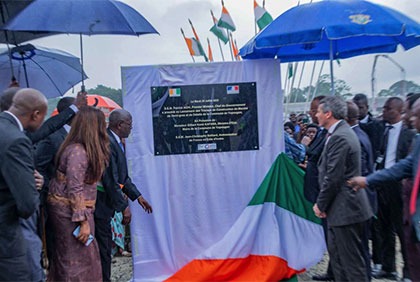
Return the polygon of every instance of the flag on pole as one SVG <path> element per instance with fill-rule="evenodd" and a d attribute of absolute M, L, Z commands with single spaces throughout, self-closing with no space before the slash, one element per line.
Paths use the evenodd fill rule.
<path fill-rule="evenodd" d="M 205 56 L 205 55 L 197 40 L 194 38 L 189 38 L 185 37 L 185 40 L 188 47 L 189 51 L 192 56 Z"/>
<path fill-rule="evenodd" d="M 314 265 L 322 258 L 326 248 L 320 219 L 315 216 L 312 209 L 312 203 L 306 200 L 303 193 L 304 172 L 290 159 L 283 152 L 277 158 L 260 186 L 247 206 L 234 224 L 221 240 L 210 247 L 187 264 L 167 280 L 168 281 L 261 281 L 278 281 L 290 278 Z"/>
<path fill-rule="evenodd" d="M 273 21 L 273 19 L 271 15 L 262 7 L 258 5 L 258 3 L 254 0 L 254 9 L 255 21 L 259 28 L 261 30 Z"/>
<path fill-rule="evenodd" d="M 213 25 L 210 29 L 211 32 L 218 38 L 226 44 L 229 40 L 228 36 L 225 30 L 217 26 L 218 22 L 218 21 L 214 15 L 212 11 L 211 12 L 211 13 L 213 21 Z"/>
<path fill-rule="evenodd" d="M 190 38 L 186 37 L 182 28 L 180 29 L 186 43 L 189 50 L 191 56 L 205 56 L 206 59 L 206 57 L 203 49 L 199 43 L 195 38 Z"/>
<path fill-rule="evenodd" d="M 223 1 L 222 2 L 222 11 L 221 16 L 219 20 L 217 26 L 225 28 L 231 31 L 235 31 L 236 29 L 236 27 L 228 11 L 225 7 Z"/>
<path fill-rule="evenodd" d="M 213 56 L 211 47 L 210 43 L 209 38 L 207 38 L 208 48 L 208 58 L 210 62 L 211 62 L 215 61 L 213 60 Z"/>
<path fill-rule="evenodd" d="M 197 33 L 196 32 L 194 27 L 190 19 L 188 19 L 188 20 L 190 24 L 194 35 L 199 48 L 201 50 L 206 62 L 208 61 L 208 59 L 204 51 L 204 48 L 202 46 Z"/>
<path fill-rule="evenodd" d="M 293 65 L 292 63 L 288 63 L 288 78 L 291 79 L 289 78 L 293 77 Z"/>

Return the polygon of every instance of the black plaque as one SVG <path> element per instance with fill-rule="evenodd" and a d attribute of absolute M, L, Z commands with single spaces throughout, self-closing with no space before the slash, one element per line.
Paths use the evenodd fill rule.
<path fill-rule="evenodd" d="M 204 85 L 180 85 L 151 87 L 152 102 L 154 145 L 155 155 L 161 155 L 218 152 L 253 150 L 259 150 L 257 108 L 256 81 L 247 83 L 212 84 Z"/>

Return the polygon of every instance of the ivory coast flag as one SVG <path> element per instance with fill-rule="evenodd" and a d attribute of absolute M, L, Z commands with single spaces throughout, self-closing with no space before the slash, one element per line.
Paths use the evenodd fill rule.
<path fill-rule="evenodd" d="M 226 9 L 224 5 L 222 8 L 222 13 L 217 25 L 220 27 L 222 27 L 232 31 L 236 31 L 236 27 L 227 9 Z"/>
<path fill-rule="evenodd" d="M 194 38 L 189 38 L 185 37 L 184 39 L 185 39 L 187 45 L 191 56 L 205 56 L 204 50 L 203 49 L 200 43 Z"/>
<path fill-rule="evenodd" d="M 260 30 L 261 30 L 266 26 L 272 22 L 273 20 L 272 16 L 262 7 L 258 5 L 258 3 L 254 0 L 254 9 L 255 21 L 257 24 Z"/>
<path fill-rule="evenodd" d="M 277 158 L 252 199 L 237 220 L 223 238 L 184 266 L 167 280 L 186 281 L 275 281 L 288 279 L 317 263 L 322 257 L 326 249 L 324 239 L 323 231 L 320 220 L 316 218 L 312 210 L 312 204 L 305 200 L 303 193 L 303 171 L 282 152 Z"/>

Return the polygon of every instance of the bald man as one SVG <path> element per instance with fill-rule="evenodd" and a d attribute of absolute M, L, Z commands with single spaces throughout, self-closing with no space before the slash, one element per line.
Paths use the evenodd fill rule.
<path fill-rule="evenodd" d="M 47 101 L 44 95 L 35 89 L 26 89 L 18 90 L 14 97 L 12 104 L 8 111 L 0 113 L 0 156 L 0 262 L 0 281 L 31 281 L 31 269 L 27 262 L 26 249 L 26 240 L 24 240 L 19 220 L 29 218 L 39 206 L 39 195 L 36 188 L 34 173 L 34 162 L 32 152 L 32 143 L 23 131 L 33 132 L 39 128 L 45 117 L 47 110 Z"/>
<path fill-rule="evenodd" d="M 400 181 L 390 181 L 374 187 L 377 191 L 378 197 L 378 210 L 377 217 L 374 221 L 373 226 L 372 243 L 373 261 L 375 265 L 382 264 L 381 268 L 374 269 L 372 276 L 377 279 L 399 279 L 396 269 L 395 254 L 395 243 L 396 245 L 395 233 L 397 234 L 401 242 L 404 242 L 402 223 L 402 198 L 401 193 L 402 185 Z M 404 101 L 398 97 L 390 97 L 385 103 L 383 107 L 383 123 L 384 129 L 376 155 L 375 166 L 376 171 L 390 168 L 408 155 L 415 133 L 404 125 L 402 119 L 402 115 L 404 108 Z M 409 278 L 409 272 L 407 266 L 406 252 L 404 243 L 402 243 L 401 248 L 404 264 L 402 278 Z"/>
<path fill-rule="evenodd" d="M 103 281 L 110 281 L 111 267 L 112 234 L 111 229 L 111 219 L 115 211 L 119 212 L 123 212 L 123 224 L 129 224 L 131 219 L 131 214 L 127 201 L 123 195 L 123 192 L 132 201 L 136 200 L 143 209 L 148 213 L 152 213 L 152 207 L 142 195 L 132 181 L 128 174 L 127 161 L 125 155 L 125 149 L 122 143 L 122 139 L 126 138 L 130 135 L 132 127 L 132 116 L 127 110 L 119 109 L 111 112 L 109 119 L 109 125 L 107 130 L 110 141 L 111 155 L 108 167 L 105 170 L 102 178 L 102 182 L 97 188 L 97 198 L 94 215 L 95 221 L 95 236 L 97 240 L 100 252 L 102 269 Z"/>

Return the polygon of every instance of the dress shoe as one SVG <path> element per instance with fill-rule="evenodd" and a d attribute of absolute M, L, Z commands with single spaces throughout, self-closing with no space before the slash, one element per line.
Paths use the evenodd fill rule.
<path fill-rule="evenodd" d="M 386 279 L 393 280 L 397 281 L 398 280 L 398 276 L 397 272 L 387 272 L 383 270 L 380 270 L 380 271 L 372 273 L 372 276 L 377 279 Z"/>
<path fill-rule="evenodd" d="M 312 280 L 317 281 L 334 281 L 334 278 L 326 273 L 325 274 L 315 275 L 312 277 Z"/>

